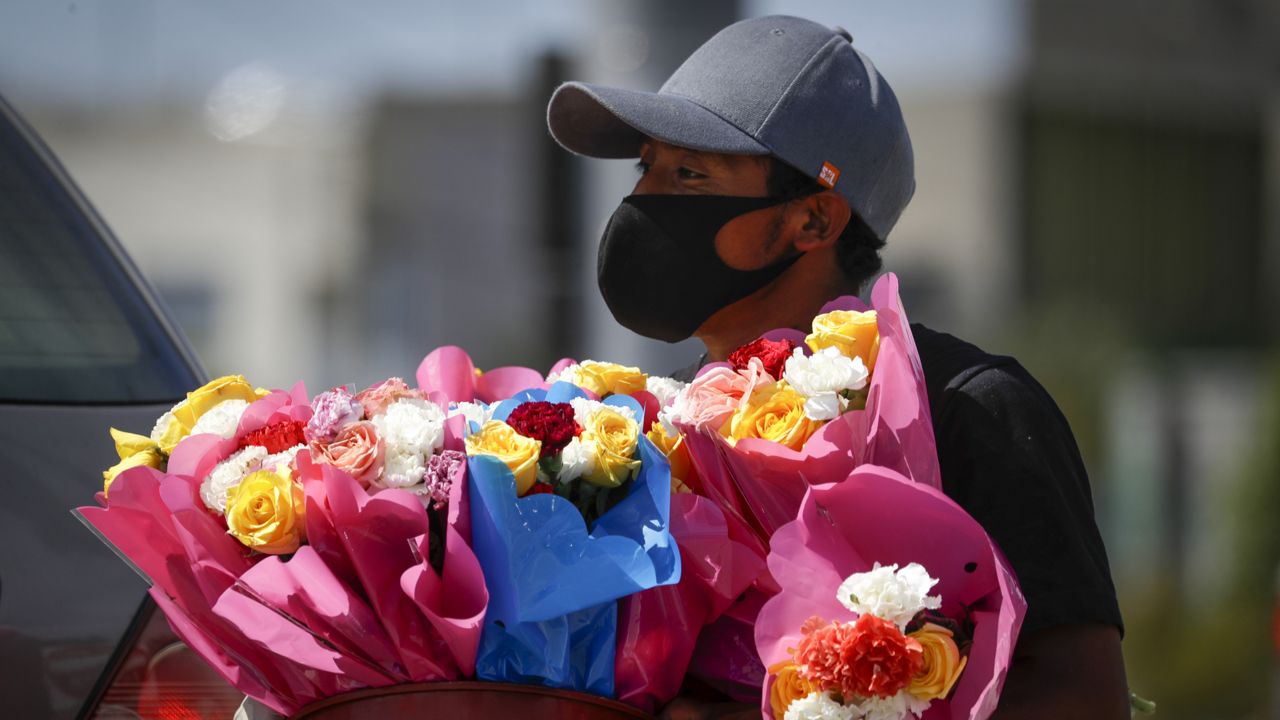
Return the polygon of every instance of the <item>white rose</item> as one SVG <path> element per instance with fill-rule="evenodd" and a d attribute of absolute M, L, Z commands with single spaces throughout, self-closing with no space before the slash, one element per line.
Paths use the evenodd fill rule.
<path fill-rule="evenodd" d="M 202 482 L 199 491 L 201 499 L 210 510 L 222 516 L 226 511 L 228 489 L 236 486 L 251 472 L 260 467 L 268 455 L 264 447 L 250 445 L 234 453 L 214 467 Z"/>
<path fill-rule="evenodd" d="M 838 416 L 847 406 L 847 401 L 840 393 L 849 390 L 859 390 L 866 386 L 869 373 L 859 357 L 850 358 L 844 355 L 836 347 L 828 347 L 806 357 L 802 348 L 797 348 L 786 362 L 783 378 L 793 389 L 806 398 L 805 415 L 814 420 L 831 420 Z"/>
<path fill-rule="evenodd" d="M 842 582 L 837 591 L 837 598 L 847 609 L 860 615 L 868 614 L 896 623 L 901 631 L 922 609 L 938 609 L 941 605 L 941 597 L 927 594 L 939 580 L 930 576 L 923 566 L 917 563 L 911 563 L 899 570 L 896 564 L 885 566 L 876 563 L 871 571 L 851 575 Z"/>
<path fill-rule="evenodd" d="M 206 412 L 198 418 L 191 431 L 190 435 L 205 434 L 214 434 L 226 439 L 232 438 L 237 430 L 241 417 L 249 406 L 249 402 L 239 399 L 224 400 Z"/>

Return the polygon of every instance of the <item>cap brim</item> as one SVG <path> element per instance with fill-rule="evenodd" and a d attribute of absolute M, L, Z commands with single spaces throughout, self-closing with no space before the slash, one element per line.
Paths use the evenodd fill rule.
<path fill-rule="evenodd" d="M 599 158 L 630 158 L 639 156 L 639 146 L 646 136 L 675 145 L 698 150 L 732 154 L 757 155 L 769 154 L 770 150 L 731 123 L 687 98 L 669 94 L 645 92 L 574 82 L 562 84 L 554 93 L 548 105 L 548 127 L 554 139 L 569 151 L 582 155 Z"/>

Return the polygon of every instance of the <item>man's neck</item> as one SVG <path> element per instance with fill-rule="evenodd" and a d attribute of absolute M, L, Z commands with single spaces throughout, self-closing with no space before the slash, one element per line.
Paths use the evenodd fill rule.
<path fill-rule="evenodd" d="M 825 303 L 838 296 L 850 292 L 829 284 L 812 282 L 813 274 L 789 271 L 775 283 L 717 312 L 702 325 L 695 334 L 707 347 L 707 362 L 724 361 L 736 349 L 756 339 L 766 332 L 780 328 L 792 328 L 807 332 L 814 316 L 818 314 Z M 799 261 L 791 270 L 799 269 Z"/>

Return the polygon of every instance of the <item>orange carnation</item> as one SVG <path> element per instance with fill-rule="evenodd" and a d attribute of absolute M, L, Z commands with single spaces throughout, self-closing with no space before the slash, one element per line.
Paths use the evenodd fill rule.
<path fill-rule="evenodd" d="M 834 623 L 814 628 L 811 623 L 806 623 L 807 632 L 796 649 L 795 660 L 805 676 L 825 690 L 835 690 L 846 696 L 888 698 L 907 687 L 923 665 L 923 649 L 919 642 L 904 635 L 895 623 L 865 613 L 853 623 Z"/>

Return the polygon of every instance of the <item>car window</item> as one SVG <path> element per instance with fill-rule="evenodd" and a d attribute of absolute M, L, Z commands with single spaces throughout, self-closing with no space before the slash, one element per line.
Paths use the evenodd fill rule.
<path fill-rule="evenodd" d="M 193 379 L 169 337 L 120 264 L 72 198 L 15 129 L 0 119 L 0 402 L 85 403 L 143 403 L 177 398 L 187 391 Z"/>

